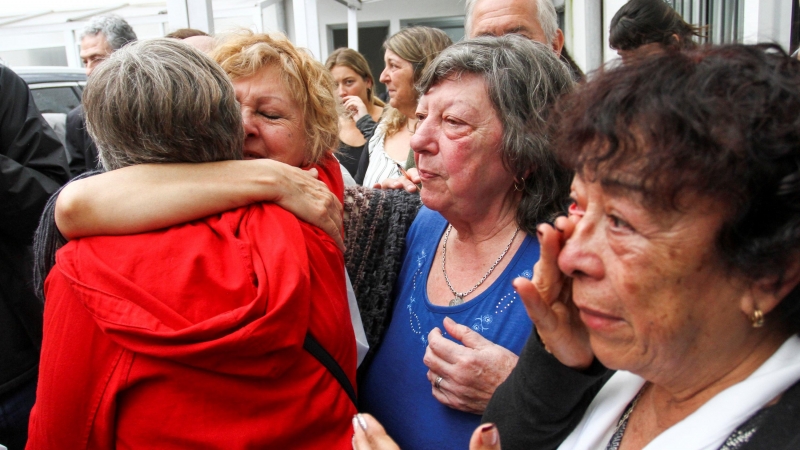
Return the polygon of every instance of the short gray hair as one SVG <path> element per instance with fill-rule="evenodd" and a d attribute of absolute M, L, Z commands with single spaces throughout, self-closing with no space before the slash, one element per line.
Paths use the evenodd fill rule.
<path fill-rule="evenodd" d="M 547 45 L 552 45 L 553 41 L 556 37 L 559 28 L 558 23 L 558 18 L 555 7 L 552 0 L 517 0 L 520 1 L 526 1 L 535 2 L 537 7 L 537 20 L 547 40 Z M 472 29 L 472 16 L 475 5 L 482 0 L 466 0 L 465 25 L 466 36 L 470 36 Z"/>
<path fill-rule="evenodd" d="M 561 211 L 567 196 L 570 174 L 556 162 L 549 134 L 548 117 L 557 99 L 572 88 L 573 82 L 569 69 L 558 58 L 549 46 L 516 35 L 508 35 L 500 37 L 480 37 L 456 43 L 444 50 L 430 65 L 416 87 L 423 96 L 433 86 L 445 80 L 456 80 L 464 73 L 476 74 L 484 79 L 488 95 L 496 113 L 503 123 L 501 150 L 504 165 L 523 188 L 522 198 L 517 213 L 517 223 L 529 234 L 535 233 L 535 227 L 538 222 L 551 219 Z"/>
<path fill-rule="evenodd" d="M 112 54 L 89 78 L 83 96 L 88 130 L 98 147 L 101 162 L 107 171 L 136 164 L 178 162 L 205 162 L 236 159 L 242 159 L 243 137 L 241 115 L 232 83 L 221 67 L 200 51 L 174 39 L 156 39 L 132 43 Z"/>
<path fill-rule="evenodd" d="M 114 52 L 129 43 L 137 40 L 137 37 L 131 26 L 120 16 L 111 14 L 101 15 L 92 17 L 81 33 L 79 40 L 86 36 L 94 36 L 101 33 L 104 35 L 109 45 Z"/>

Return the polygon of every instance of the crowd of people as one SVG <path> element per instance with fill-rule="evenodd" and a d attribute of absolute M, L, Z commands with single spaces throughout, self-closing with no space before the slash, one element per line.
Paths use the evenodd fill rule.
<path fill-rule="evenodd" d="M 563 51 L 564 41 L 551 0 L 466 0 L 465 40 L 454 43 L 439 29 L 411 26 L 387 38 L 382 76 L 390 94 L 387 103 L 377 98 L 369 64 L 356 50 L 338 49 L 322 64 L 283 36 L 242 30 L 217 37 L 185 28 L 160 39 L 138 40 L 128 24 L 116 15 L 93 18 L 80 40 L 88 76 L 81 107 L 69 114 L 66 151 L 36 109 L 27 87 L 10 69 L 0 66 L 2 202 L 0 253 L 0 342 L 6 363 L 0 366 L 0 449 L 125 448 L 584 449 L 788 449 L 800 447 L 800 153 L 800 62 L 775 45 L 701 45 L 703 30 L 690 25 L 661 0 L 630 0 L 612 19 L 610 42 L 622 58 L 584 77 Z"/>

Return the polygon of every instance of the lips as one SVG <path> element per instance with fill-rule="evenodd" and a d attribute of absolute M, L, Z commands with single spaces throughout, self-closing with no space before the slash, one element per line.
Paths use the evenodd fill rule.
<path fill-rule="evenodd" d="M 432 172 L 422 169 L 418 167 L 417 169 L 419 174 L 420 179 L 424 182 L 432 179 L 438 176 L 438 175 Z"/>
<path fill-rule="evenodd" d="M 600 332 L 607 331 L 623 323 L 623 318 L 586 307 L 582 307 L 578 306 L 581 320 L 590 330 Z"/>
<path fill-rule="evenodd" d="M 247 160 L 258 159 L 262 159 L 266 157 L 258 153 L 250 151 L 245 150 L 243 153 L 243 159 Z"/>

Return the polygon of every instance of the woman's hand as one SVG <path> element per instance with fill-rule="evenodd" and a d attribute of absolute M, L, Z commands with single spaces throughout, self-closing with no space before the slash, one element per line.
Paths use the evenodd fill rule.
<path fill-rule="evenodd" d="M 342 234 L 343 224 L 343 206 L 323 182 L 317 180 L 318 174 L 317 169 L 303 170 L 285 164 L 284 169 L 280 173 L 284 180 L 276 182 L 280 190 L 273 202 L 292 213 L 298 218 L 320 228 L 332 237 L 343 252 L 345 248 Z"/>
<path fill-rule="evenodd" d="M 375 418 L 368 414 L 357 414 L 353 419 L 354 436 L 353 437 L 353 450 L 399 450 L 397 444 L 387 435 L 385 430 L 379 422 Z"/>
<path fill-rule="evenodd" d="M 452 337 L 462 342 L 463 346 L 443 337 L 438 327 L 431 331 L 428 337 L 428 345 L 423 361 L 428 368 L 427 377 L 432 387 L 432 395 L 443 404 L 454 409 L 477 414 L 482 414 L 495 390 L 505 380 L 516 365 L 519 356 L 503 347 L 493 343 L 468 327 L 458 324 L 450 318 L 444 318 L 444 328 Z"/>
<path fill-rule="evenodd" d="M 588 368 L 594 359 L 594 355 L 589 343 L 588 333 L 580 318 L 577 310 L 571 300 L 571 284 L 559 269 L 557 262 L 559 254 L 564 244 L 574 231 L 576 218 L 559 217 L 555 222 L 555 227 L 541 223 L 537 228 L 540 245 L 540 260 L 535 264 L 533 281 L 521 277 L 514 280 L 513 284 L 524 304 L 529 316 L 536 326 L 536 330 L 546 349 L 565 365 L 580 370 Z"/>
<path fill-rule="evenodd" d="M 356 96 L 345 96 L 343 102 L 343 106 L 346 111 L 352 113 L 352 117 L 354 121 L 357 121 L 364 116 L 368 114 L 368 110 L 366 106 L 360 97 Z"/>
<path fill-rule="evenodd" d="M 387 178 L 380 183 L 373 186 L 373 188 L 380 189 L 403 189 L 410 193 L 418 192 L 421 181 L 418 170 L 416 168 L 412 168 L 405 171 L 405 176 L 396 178 Z"/>

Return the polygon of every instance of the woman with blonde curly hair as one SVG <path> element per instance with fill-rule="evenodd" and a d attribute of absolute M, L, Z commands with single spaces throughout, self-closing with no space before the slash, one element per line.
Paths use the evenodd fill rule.
<path fill-rule="evenodd" d="M 234 83 L 237 99 L 241 105 L 245 134 L 244 158 L 268 158 L 298 167 L 318 163 L 336 147 L 338 134 L 338 120 L 332 77 L 311 55 L 297 48 L 285 38 L 249 32 L 236 33 L 224 40 L 209 55 L 219 63 Z"/>

